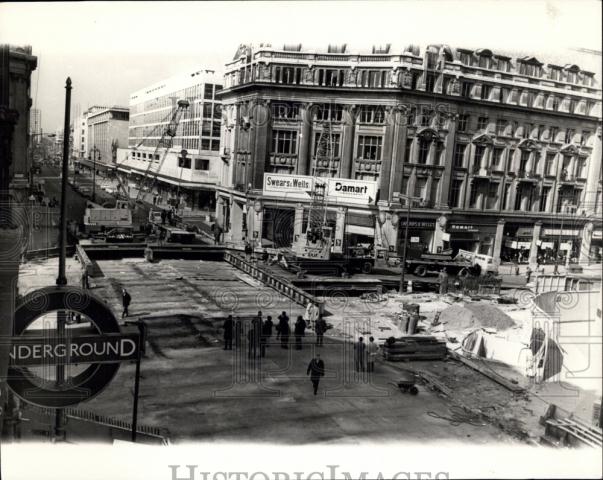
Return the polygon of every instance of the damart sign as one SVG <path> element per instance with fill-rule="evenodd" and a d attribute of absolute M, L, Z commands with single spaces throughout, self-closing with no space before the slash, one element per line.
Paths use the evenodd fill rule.
<path fill-rule="evenodd" d="M 338 178 L 317 178 L 309 176 L 297 175 L 264 173 L 264 183 L 263 194 L 269 196 L 284 196 L 288 198 L 292 198 L 304 200 L 310 200 L 314 187 L 324 187 L 328 202 L 333 203 L 370 204 L 375 202 L 377 194 L 377 182 Z"/>

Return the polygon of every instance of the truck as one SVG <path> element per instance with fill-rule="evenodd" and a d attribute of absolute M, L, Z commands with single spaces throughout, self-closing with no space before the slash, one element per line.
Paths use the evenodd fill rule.
<path fill-rule="evenodd" d="M 420 277 L 424 277 L 430 274 L 436 274 L 444 268 L 448 274 L 464 277 L 469 275 L 478 276 L 481 274 L 498 273 L 492 257 L 484 254 L 478 254 L 465 250 L 459 249 L 455 255 L 451 249 L 438 253 L 422 253 L 411 250 L 409 250 L 405 266 L 405 271 Z"/>
<path fill-rule="evenodd" d="M 132 214 L 127 201 L 117 200 L 115 207 L 109 208 L 102 207 L 89 202 L 84 215 L 84 233 L 87 235 L 95 235 L 99 234 L 106 237 L 107 234 L 112 231 L 125 239 L 129 233 L 131 236 L 133 227 L 132 218 Z"/>

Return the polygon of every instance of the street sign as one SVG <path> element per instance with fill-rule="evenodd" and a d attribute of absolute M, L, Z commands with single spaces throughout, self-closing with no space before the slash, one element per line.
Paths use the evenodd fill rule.
<path fill-rule="evenodd" d="M 49 408 L 65 408 L 90 399 L 99 394 L 111 381 L 119 369 L 120 362 L 140 359 L 144 339 L 137 332 L 123 331 L 108 305 L 87 290 L 72 286 L 52 286 L 37 290 L 27 295 L 15 311 L 13 337 L 8 339 L 11 343 L 7 383 L 13 392 L 26 402 Z M 79 314 L 86 320 L 84 324 L 65 329 L 65 335 L 58 335 L 55 330 L 33 330 L 27 329 L 33 322 L 51 313 L 62 314 Z M 48 371 L 47 367 L 80 365 L 74 369 L 77 373 L 60 383 L 41 376 L 40 372 Z"/>
<path fill-rule="evenodd" d="M 267 196 L 279 196 L 293 199 L 310 200 L 315 185 L 319 187 L 326 184 L 325 193 L 328 203 L 348 203 L 365 205 L 374 203 L 377 195 L 377 182 L 339 178 L 314 177 L 302 175 L 280 174 L 264 173 L 264 179 L 263 194 Z"/>

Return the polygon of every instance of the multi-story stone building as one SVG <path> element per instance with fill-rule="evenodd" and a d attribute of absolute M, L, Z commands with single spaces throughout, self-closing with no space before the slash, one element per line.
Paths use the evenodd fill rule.
<path fill-rule="evenodd" d="M 133 93 L 130 98 L 130 117 L 128 150 L 124 159 L 119 161 L 119 171 L 129 174 L 135 184 L 151 172 L 157 175 L 153 191 L 154 202 L 176 204 L 188 211 L 213 209 L 215 205 L 215 186 L 220 181 L 224 162 L 219 156 L 221 124 L 221 103 L 215 96 L 222 88 L 222 78 L 212 70 L 194 70 L 156 83 Z M 157 150 L 158 142 L 168 127 L 175 111 L 179 100 L 188 100 L 189 106 L 181 115 L 176 134 L 166 152 L 164 144 Z"/>
<path fill-rule="evenodd" d="M 460 248 L 492 256 L 497 260 L 559 260 L 559 256 L 586 261 L 589 255 L 601 258 L 601 91 L 594 74 L 575 65 L 546 63 L 532 56 L 515 58 L 485 49 L 471 50 L 429 45 L 422 53 L 415 45 L 395 52 L 390 46 L 376 47 L 369 53 L 348 52 L 345 46 L 330 46 L 326 52 L 306 51 L 299 45 L 281 48 L 242 46 L 226 68 L 222 98 L 224 115 L 221 152 L 230 169 L 218 193 L 216 215 L 231 242 L 251 238 L 286 247 L 302 229 L 310 198 L 294 186 L 306 178 L 327 176 L 358 181 L 357 186 L 377 187 L 377 196 L 353 200 L 335 193 L 330 197 L 332 222 L 345 232 L 345 243 L 372 242 L 379 257 L 399 252 L 405 240 L 407 210 L 405 196 L 418 197 L 421 201 L 412 201 L 408 231 L 408 246 L 432 252 Z M 328 156 L 316 155 L 324 129 L 330 130 Z"/>
<path fill-rule="evenodd" d="M 29 137 L 30 111 L 32 103 L 30 90 L 32 72 L 37 68 L 37 57 L 33 55 L 31 46 L 0 45 L 0 190 L 1 202 L 8 202 L 4 196 L 8 194 L 9 184 L 13 186 L 11 194 L 16 201 L 21 200 L 28 187 L 31 169 L 31 156 L 28 151 L 30 141 Z"/>

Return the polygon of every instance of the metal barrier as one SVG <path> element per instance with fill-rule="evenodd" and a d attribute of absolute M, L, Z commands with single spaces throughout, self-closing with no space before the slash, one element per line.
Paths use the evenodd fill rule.
<path fill-rule="evenodd" d="M 46 249 L 29 250 L 23 253 L 23 258 L 28 261 L 30 260 L 44 258 L 42 259 L 58 257 L 60 253 L 60 247 L 51 247 Z M 66 248 L 67 256 L 70 256 L 74 254 L 76 246 L 74 245 L 68 245 Z"/>
<path fill-rule="evenodd" d="M 224 260 L 231 265 L 263 283 L 283 295 L 291 299 L 300 305 L 305 306 L 310 302 L 319 306 L 321 313 L 323 313 L 324 307 L 323 302 L 318 300 L 314 296 L 295 286 L 286 280 L 278 278 L 268 271 L 263 269 L 239 256 L 228 251 L 224 251 Z"/>
<path fill-rule="evenodd" d="M 535 276 L 534 283 L 534 289 L 535 293 L 539 293 L 563 291 L 581 291 L 599 289 L 601 288 L 601 283 L 600 279 L 596 279 L 586 278 L 582 276 L 562 275 L 540 274 Z"/>
<path fill-rule="evenodd" d="M 63 410 L 66 416 L 74 419 L 92 422 L 101 425 L 122 430 L 128 432 L 132 431 L 132 424 L 129 422 L 98 414 L 94 412 L 72 408 L 67 408 Z M 169 431 L 164 428 L 142 425 L 137 425 L 136 433 L 159 439 L 162 443 L 167 445 L 169 441 Z M 55 414 L 55 410 L 29 405 L 28 408 L 34 409 L 51 416 Z"/>

